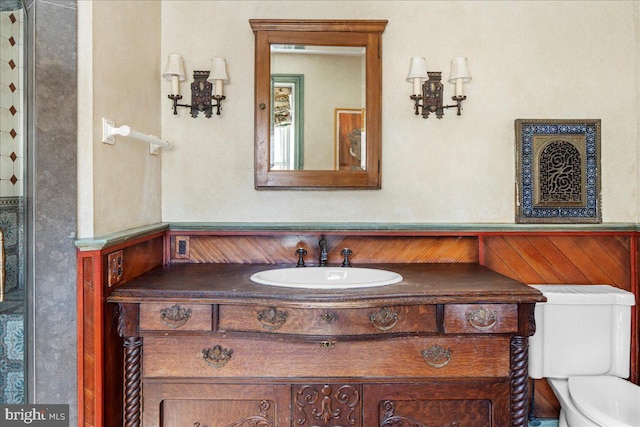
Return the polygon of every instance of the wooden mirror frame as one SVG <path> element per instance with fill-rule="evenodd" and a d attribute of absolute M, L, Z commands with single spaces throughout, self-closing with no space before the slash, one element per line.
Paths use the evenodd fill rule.
<path fill-rule="evenodd" d="M 388 21 L 384 20 L 274 20 L 253 19 L 249 21 L 255 35 L 255 165 L 255 186 L 256 190 L 276 189 L 381 189 L 381 132 L 382 82 L 381 37 Z M 333 46 L 360 46 L 366 48 L 366 170 L 359 171 L 343 170 L 270 170 L 270 44 L 299 44 Z"/>

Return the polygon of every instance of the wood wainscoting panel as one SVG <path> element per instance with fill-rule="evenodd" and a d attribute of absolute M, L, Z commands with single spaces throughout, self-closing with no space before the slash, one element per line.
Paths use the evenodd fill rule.
<path fill-rule="evenodd" d="M 109 273 L 107 258 L 109 253 L 122 249 L 124 262 L 123 277 L 121 281 L 118 285 L 124 284 L 128 281 L 141 275 L 163 264 L 163 256 L 164 238 L 161 236 L 152 239 L 125 246 L 120 245 L 115 247 L 103 250 L 104 264 L 106 267 L 104 270 L 104 283 L 108 283 L 107 277 Z"/>
<path fill-rule="evenodd" d="M 117 307 L 107 303 L 106 299 L 114 288 L 109 288 L 107 277 L 109 268 L 107 260 L 108 254 L 119 250 L 123 251 L 124 267 L 122 280 L 116 286 L 126 286 L 127 282 L 163 264 L 164 232 L 156 232 L 126 242 L 96 250 L 77 251 L 78 278 L 77 303 L 78 331 L 78 424 L 83 426 L 100 427 L 116 427 L 122 425 L 123 411 L 123 385 L 120 373 L 123 369 L 122 350 L 122 341 L 117 332 Z"/>
<path fill-rule="evenodd" d="M 320 234 L 242 235 L 208 235 L 204 234 L 172 233 L 170 251 L 172 263 L 188 262 L 192 263 L 295 264 L 297 260 L 296 249 L 301 248 L 306 250 L 305 262 L 311 266 L 318 264 Z M 473 236 L 352 236 L 345 234 L 325 236 L 328 246 L 328 264 L 340 265 L 343 259 L 339 252 L 344 248 L 350 248 L 354 253 L 350 258 L 354 266 L 361 264 L 388 263 L 473 263 L 478 262 L 478 238 Z M 189 258 L 176 254 L 176 238 L 180 239 L 189 236 Z"/>
<path fill-rule="evenodd" d="M 506 235 L 486 236 L 482 239 L 483 245 L 483 265 L 495 271 L 528 284 L 554 284 L 558 283 L 587 284 L 609 284 L 625 290 L 631 290 L 631 269 L 630 236 L 620 235 Z"/>
<path fill-rule="evenodd" d="M 634 262 L 632 265 L 633 276 L 635 276 L 635 280 L 633 283 L 632 290 L 636 299 L 636 304 L 632 309 L 632 328 L 631 351 L 631 358 L 632 368 L 634 365 L 637 369 L 632 369 L 630 380 L 636 384 L 640 384 L 640 307 L 640 237 L 633 237 L 632 253 L 635 254 Z"/>
<path fill-rule="evenodd" d="M 97 367 L 97 361 L 101 360 L 102 344 L 101 326 L 102 311 L 100 294 L 94 290 L 96 286 L 101 286 L 100 282 L 96 283 L 96 274 L 99 279 L 102 267 L 101 258 L 97 252 L 86 253 L 82 256 L 78 255 L 77 260 L 78 287 L 77 291 L 78 345 L 78 424 L 89 427 L 102 426 L 102 415 L 94 409 L 102 407 L 103 396 L 102 391 L 103 375 L 102 370 Z"/>

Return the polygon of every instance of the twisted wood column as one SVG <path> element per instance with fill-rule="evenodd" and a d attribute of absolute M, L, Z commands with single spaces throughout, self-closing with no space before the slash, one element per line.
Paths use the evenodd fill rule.
<path fill-rule="evenodd" d="M 142 366 L 142 338 L 138 337 L 124 337 L 125 371 L 124 427 L 140 427 L 142 386 L 141 380 Z"/>
<path fill-rule="evenodd" d="M 514 336 L 511 339 L 511 417 L 512 421 L 511 425 L 514 427 L 526 427 L 528 423 L 529 407 L 528 365 L 528 337 Z"/>

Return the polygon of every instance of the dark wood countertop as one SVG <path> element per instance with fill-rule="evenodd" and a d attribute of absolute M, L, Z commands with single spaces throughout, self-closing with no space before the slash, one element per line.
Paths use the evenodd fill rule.
<path fill-rule="evenodd" d="M 329 304 L 333 307 L 353 307 L 395 304 L 498 303 L 534 303 L 546 300 L 539 291 L 477 264 L 458 263 L 454 264 L 389 264 L 355 265 L 353 267 L 368 267 L 395 271 L 403 276 L 403 281 L 389 286 L 337 290 L 301 289 L 254 284 L 250 279 L 251 274 L 262 270 L 289 267 L 294 265 L 218 264 L 176 264 L 153 270 L 113 290 L 107 301 L 117 303 L 161 302 L 165 301 L 234 304 L 286 304 L 290 306 L 311 307 Z"/>

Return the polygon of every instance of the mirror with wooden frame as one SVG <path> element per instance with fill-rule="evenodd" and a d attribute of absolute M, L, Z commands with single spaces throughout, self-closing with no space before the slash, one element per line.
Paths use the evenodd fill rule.
<path fill-rule="evenodd" d="M 381 36 L 387 24 L 386 20 L 258 20 L 249 20 L 255 35 L 255 188 L 260 190 L 269 189 L 379 189 L 381 185 Z"/>

